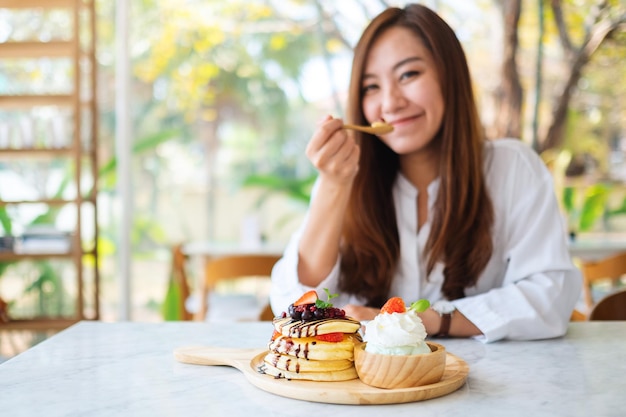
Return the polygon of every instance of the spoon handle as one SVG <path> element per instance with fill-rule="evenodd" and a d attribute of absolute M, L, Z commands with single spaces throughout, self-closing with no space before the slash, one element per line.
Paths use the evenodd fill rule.
<path fill-rule="evenodd" d="M 350 129 L 376 135 L 389 133 L 393 130 L 393 126 L 385 123 L 381 123 L 373 126 L 363 126 L 348 124 L 344 124 L 343 127 L 345 129 Z"/>

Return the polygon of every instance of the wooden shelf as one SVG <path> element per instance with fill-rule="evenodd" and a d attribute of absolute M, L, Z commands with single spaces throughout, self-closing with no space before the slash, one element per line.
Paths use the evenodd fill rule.
<path fill-rule="evenodd" d="M 76 254 L 72 251 L 61 253 L 18 253 L 7 251 L 0 251 L 0 262 L 22 260 L 45 260 L 50 258 L 63 259 L 70 258 Z M 81 255 L 95 255 L 95 251 L 92 247 L 92 249 L 84 249 Z"/>
<path fill-rule="evenodd" d="M 73 105 L 75 98 L 71 95 L 0 95 L 0 108 L 10 109 L 27 108 L 38 106 L 60 106 L 69 107 Z"/>
<path fill-rule="evenodd" d="M 12 42 L 0 43 L 0 58 L 31 58 L 54 57 L 66 57 L 71 58 L 75 52 L 75 47 L 72 42 L 64 41 L 52 41 L 48 42 Z"/>
<path fill-rule="evenodd" d="M 42 58 L 68 58 L 73 70 L 58 76 L 65 76 L 68 88 L 53 90 L 56 94 L 20 94 L 0 95 L 0 112 L 15 117 L 9 112 L 15 109 L 33 113 L 33 108 L 42 106 L 59 107 L 72 114 L 72 128 L 66 130 L 66 137 L 62 138 L 63 148 L 49 148 L 45 146 L 48 132 L 38 132 L 35 142 L 42 145 L 28 148 L 0 148 L 1 169 L 12 170 L 11 162 L 21 163 L 38 158 L 71 163 L 73 168 L 68 180 L 79 194 L 74 199 L 52 198 L 43 198 L 35 200 L 18 200 L 0 201 L 0 207 L 12 206 L 17 209 L 27 209 L 21 205 L 44 204 L 51 206 L 73 205 L 76 210 L 76 219 L 69 244 L 59 247 L 69 251 L 60 253 L 42 251 L 35 253 L 0 252 L 0 262 L 40 261 L 58 259 L 74 263 L 76 280 L 76 320 L 56 317 L 15 320 L 8 323 L 0 323 L 0 328 L 36 328 L 65 327 L 88 316 L 86 305 L 92 306 L 95 320 L 99 315 L 99 298 L 97 186 L 98 163 L 97 150 L 97 64 L 95 58 L 96 38 L 95 21 L 95 0 L 0 0 L 0 9 L 7 15 L 16 13 L 6 9 L 27 9 L 46 18 L 53 14 L 49 13 L 42 14 L 40 9 L 63 9 L 54 11 L 67 16 L 71 30 L 71 40 L 58 36 L 49 42 L 39 42 L 35 39 L 0 43 L 0 59 L 12 58 L 16 60 L 16 65 L 28 65 L 27 60 Z M 88 237 L 93 242 L 86 251 L 82 224 L 85 214 L 93 218 L 93 236 Z M 93 271 L 93 291 L 86 287 L 84 270 L 93 266 L 83 263 L 84 254 L 94 256 Z M 91 178 L 89 194 L 83 198 L 84 189 L 88 181 L 86 177 Z M 90 99 L 80 99 L 84 92 Z M 18 91 L 27 89 L 20 84 Z M 85 59 L 90 65 L 82 65 Z"/>
<path fill-rule="evenodd" d="M 7 148 L 0 148 L 0 159 L 10 159 L 14 160 L 17 155 L 23 157 L 27 156 L 32 157 L 46 158 L 53 159 L 58 157 L 69 156 L 74 152 L 74 148 L 23 148 L 19 149 Z"/>
<path fill-rule="evenodd" d="M 13 319 L 7 322 L 0 322 L 0 330 L 62 330 L 78 323 L 79 319 L 59 318 L 33 318 L 31 319 Z"/>
<path fill-rule="evenodd" d="M 5 207 L 9 205 L 15 205 L 38 204 L 44 204 L 54 206 L 60 206 L 74 204 L 78 203 L 78 199 L 62 199 L 55 198 L 51 199 L 24 200 L 16 200 L 10 201 L 4 200 L 0 200 L 0 207 Z M 90 195 L 85 197 L 80 201 L 83 203 L 94 203 L 95 199 Z"/>
<path fill-rule="evenodd" d="M 27 200 L 20 200 L 12 201 L 0 200 L 0 208 L 9 205 L 35 204 L 44 204 L 54 206 L 59 206 L 77 203 L 75 199 L 70 200 L 64 199 L 60 199 L 49 199 Z"/>
<path fill-rule="evenodd" d="M 75 253 L 71 252 L 59 253 L 26 253 L 4 252 L 0 252 L 0 261 L 8 261 L 29 260 L 27 259 L 36 260 L 44 260 L 52 258 L 61 259 L 74 257 Z"/>
<path fill-rule="evenodd" d="M 0 8 L 20 9 L 29 8 L 43 8 L 47 9 L 58 8 L 71 8 L 75 4 L 75 0 L 0 0 Z"/>

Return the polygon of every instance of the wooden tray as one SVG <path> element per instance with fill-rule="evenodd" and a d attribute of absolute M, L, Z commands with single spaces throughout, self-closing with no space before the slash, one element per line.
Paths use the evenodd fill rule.
<path fill-rule="evenodd" d="M 414 402 L 435 398 L 454 392 L 465 383 L 469 371 L 469 367 L 466 362 L 454 355 L 447 353 L 445 370 L 442 378 L 438 383 L 413 388 L 393 389 L 389 390 L 372 387 L 365 384 L 358 379 L 336 382 L 321 382 L 279 379 L 258 372 L 257 368 L 262 362 L 268 350 L 210 347 L 184 347 L 174 350 L 174 357 L 180 362 L 199 365 L 223 365 L 235 367 L 243 373 L 250 383 L 263 390 L 277 395 L 295 399 L 317 402 L 339 404 L 388 404 Z"/>

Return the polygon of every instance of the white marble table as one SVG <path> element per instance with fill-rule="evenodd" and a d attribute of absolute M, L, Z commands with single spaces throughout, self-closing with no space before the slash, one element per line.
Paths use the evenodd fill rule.
<path fill-rule="evenodd" d="M 285 248 L 285 244 L 279 243 L 267 243 L 249 244 L 233 242 L 228 243 L 207 241 L 193 241 L 182 246 L 182 251 L 185 255 L 192 256 L 202 256 L 206 258 L 211 258 L 226 255 L 239 255 L 262 254 L 281 256 Z"/>
<path fill-rule="evenodd" d="M 450 351 L 468 362 L 470 371 L 467 383 L 457 391 L 444 397 L 414 403 L 378 406 L 337 405 L 302 401 L 282 397 L 262 391 L 249 383 L 240 371 L 227 367 L 189 365 L 175 362 L 172 352 L 175 348 L 188 345 L 206 345 L 255 348 L 265 346 L 271 332 L 270 324 L 259 322 L 229 324 L 223 323 L 115 323 L 81 322 L 0 365 L 0 416 L 184 416 L 339 416 L 343 417 L 386 416 L 540 416 L 623 417 L 626 413 L 626 322 L 592 322 L 572 323 L 568 336 L 559 339 L 529 342 L 499 342 L 486 345 L 473 340 L 460 339 L 440 340 Z"/>
<path fill-rule="evenodd" d="M 613 233 L 585 233 L 577 235 L 574 239 L 569 242 L 569 250 L 571 255 L 586 261 L 590 260 L 601 259 L 622 252 L 626 252 L 626 235 L 623 233 L 611 232 Z"/>

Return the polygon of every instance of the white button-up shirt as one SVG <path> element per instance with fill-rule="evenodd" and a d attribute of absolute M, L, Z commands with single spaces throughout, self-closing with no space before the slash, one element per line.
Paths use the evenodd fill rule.
<path fill-rule="evenodd" d="M 534 151 L 521 141 L 511 138 L 487 142 L 484 163 L 485 181 L 494 207 L 495 219 L 493 230 L 494 249 L 491 258 L 476 285 L 465 289 L 466 297 L 452 301 L 456 308 L 479 328 L 484 335 L 479 338 L 488 343 L 505 338 L 524 340 L 556 337 L 565 334 L 571 313 L 580 295 L 582 279 L 580 273 L 572 263 L 567 244 L 567 235 L 553 188 L 553 179 L 542 161 Z M 425 247 L 430 231 L 432 216 L 417 230 L 417 190 L 403 175 L 398 175 L 393 192 L 400 243 L 400 259 L 392 284 L 389 297 L 400 296 L 408 303 L 424 297 L 432 303 L 442 298 L 443 266 L 440 262 L 427 278 L 426 271 Z M 303 293 L 311 288 L 299 283 L 297 271 L 299 241 L 304 228 L 304 223 L 290 240 L 283 257 L 275 266 L 272 275 L 271 304 L 275 313 L 279 314 Z M 339 260 L 330 274 L 315 288 L 322 297 L 324 287 L 338 294 Z M 365 301 L 350 294 L 341 294 L 332 301 L 337 308 L 349 303 L 363 305 Z M 439 180 L 434 180 L 428 188 L 430 214 L 439 186 Z"/>

